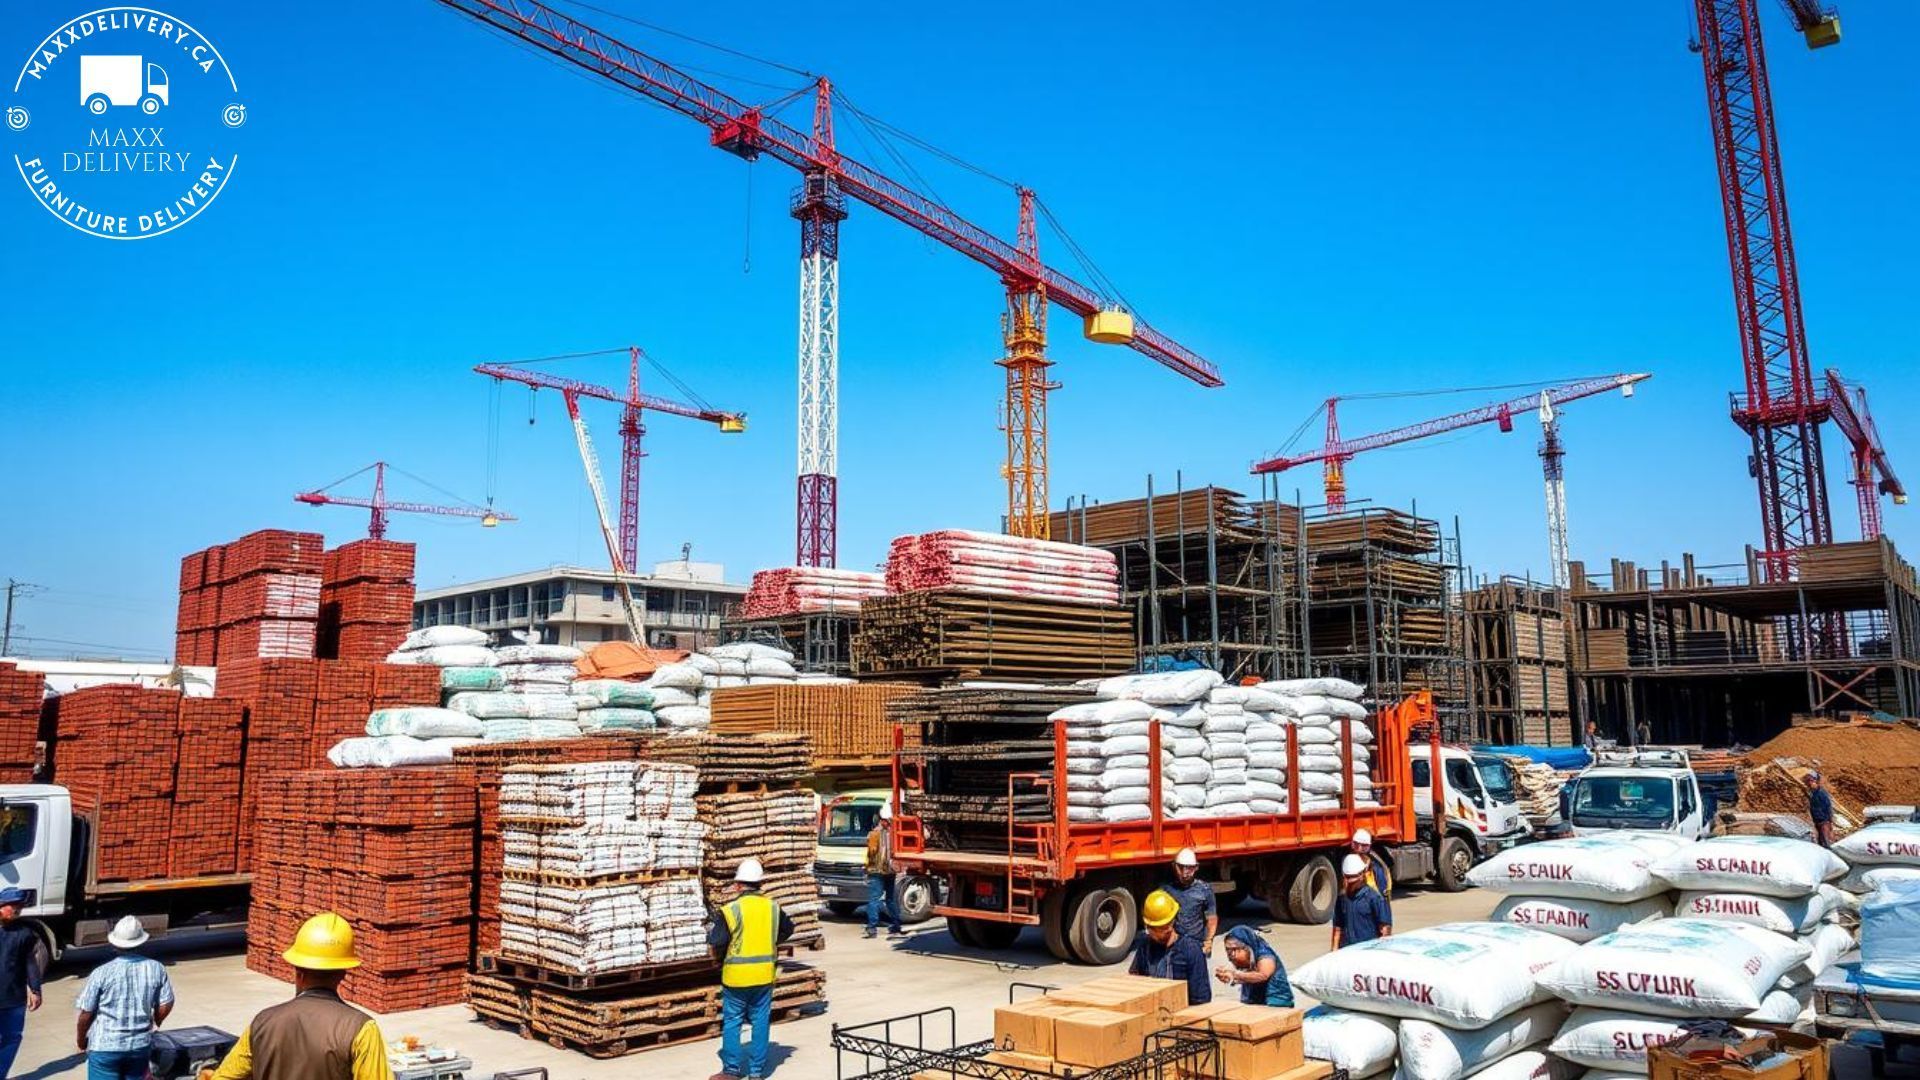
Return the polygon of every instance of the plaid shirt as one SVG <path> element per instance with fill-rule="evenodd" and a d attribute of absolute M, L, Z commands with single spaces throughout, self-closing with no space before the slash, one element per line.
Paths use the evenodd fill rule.
<path fill-rule="evenodd" d="M 122 954 L 96 968 L 88 978 L 76 1004 L 78 1011 L 94 1013 L 95 1019 L 89 1031 L 89 1050 L 105 1052 L 145 1050 L 150 1046 L 154 1012 L 159 1006 L 174 1001 L 174 993 L 165 969 L 158 961 L 132 954 Z"/>

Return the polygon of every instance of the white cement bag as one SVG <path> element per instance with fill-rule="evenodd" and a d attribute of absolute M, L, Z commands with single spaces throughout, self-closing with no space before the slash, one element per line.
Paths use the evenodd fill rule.
<path fill-rule="evenodd" d="M 721 661 L 704 653 L 696 652 L 690 654 L 678 663 L 693 668 L 702 675 L 715 675 L 721 671 Z"/>
<path fill-rule="evenodd" d="M 709 727 L 711 720 L 710 710 L 704 706 L 658 706 L 653 710 L 658 722 L 665 727 L 688 729 Z"/>
<path fill-rule="evenodd" d="M 1201 815 L 1210 818 L 1225 818 L 1250 816 L 1253 812 L 1250 802 L 1240 802 L 1223 804 L 1207 807 L 1200 811 Z"/>
<path fill-rule="evenodd" d="M 375 737 L 360 737 L 343 740 L 328 751 L 329 762 L 341 768 L 428 766 L 452 764 L 454 748 L 480 743 L 478 738 L 445 738 L 419 739 L 404 735 L 387 735 Z"/>
<path fill-rule="evenodd" d="M 1835 908 L 1837 889 L 1823 884 L 1816 892 L 1797 898 L 1790 898 L 1743 892 L 1682 892 L 1675 903 L 1673 913 L 1676 917 L 1709 919 L 1745 923 L 1783 934 L 1794 934 L 1815 928 Z"/>
<path fill-rule="evenodd" d="M 481 645 L 439 645 L 400 654 L 413 658 L 407 662 L 442 667 L 492 667 L 497 665 L 494 651 Z"/>
<path fill-rule="evenodd" d="M 1173 787 L 1174 801 L 1177 808 L 1200 809 L 1205 807 L 1207 788 L 1202 784 L 1180 784 Z"/>
<path fill-rule="evenodd" d="M 374 710 L 368 720 L 366 728 L 368 736 L 407 736 L 419 739 L 451 737 L 479 738 L 483 731 L 481 723 L 472 715 L 451 709 L 426 707 L 404 707 Z"/>
<path fill-rule="evenodd" d="M 1353 1080 L 1362 1080 L 1392 1068 L 1398 1050 L 1397 1019 L 1320 1005 L 1307 1011 L 1301 1020 L 1305 1057 L 1330 1062 L 1336 1069 L 1345 1069 Z"/>
<path fill-rule="evenodd" d="M 1765 996 L 1757 1009 L 1741 1018 L 1743 1022 L 1791 1025 L 1800 1019 L 1802 1014 L 1810 1008 L 1813 994 L 1812 983 L 1807 983 L 1793 988 L 1773 990 Z"/>
<path fill-rule="evenodd" d="M 1295 988 L 1327 1004 L 1466 1028 L 1477 1028 L 1548 997 L 1534 975 L 1575 953 L 1575 944 L 1545 932 L 1505 924 L 1464 922 L 1443 924 L 1345 947 L 1309 962 L 1293 974 Z"/>
<path fill-rule="evenodd" d="M 1248 724 L 1245 713 L 1221 713 L 1209 711 L 1207 718 L 1203 723 L 1201 730 L 1209 738 L 1219 734 L 1244 734 Z"/>
<path fill-rule="evenodd" d="M 1076 704 L 1056 710 L 1049 715 L 1049 720 L 1076 725 L 1088 724 L 1099 725 L 1131 721 L 1147 721 L 1155 716 L 1156 708 L 1140 700 L 1111 700 Z"/>
<path fill-rule="evenodd" d="M 1282 695 L 1257 687 L 1240 687 L 1246 696 L 1239 702 L 1247 711 L 1259 713 L 1274 713 L 1284 708 Z"/>
<path fill-rule="evenodd" d="M 1174 728 L 1187 729 L 1195 734 L 1204 723 L 1208 714 L 1203 704 L 1187 705 L 1189 706 L 1157 710 L 1155 714 L 1164 724 Z"/>
<path fill-rule="evenodd" d="M 1246 782 L 1246 786 L 1251 800 L 1263 800 L 1284 802 L 1287 798 L 1287 791 L 1283 785 L 1269 781 L 1255 780 L 1250 775 Z"/>
<path fill-rule="evenodd" d="M 1603 1008 L 1581 1007 L 1574 1010 L 1547 1048 L 1550 1053 L 1569 1061 L 1592 1068 L 1644 1076 L 1648 1068 L 1647 1055 L 1650 1048 L 1684 1037 L 1681 1019 Z"/>
<path fill-rule="evenodd" d="M 1171 705 L 1202 700 L 1215 687 L 1222 685 L 1225 680 L 1219 673 L 1207 668 L 1181 671 L 1112 677 L 1101 681 L 1096 686 L 1096 696 L 1103 699 L 1136 699 L 1157 705 Z"/>
<path fill-rule="evenodd" d="M 1162 777 L 1178 785 L 1204 785 L 1211 776 L 1212 769 L 1204 760 L 1186 759 L 1176 759 L 1162 766 Z"/>
<path fill-rule="evenodd" d="M 656 703 L 654 691 L 636 682 L 613 679 L 585 679 L 575 681 L 571 687 L 571 692 L 576 698 L 589 697 L 596 705 L 648 709 Z"/>
<path fill-rule="evenodd" d="M 521 717 L 527 716 L 530 698 L 526 695 L 503 691 L 464 691 L 451 695 L 448 699 L 447 708 L 482 720 Z"/>
<path fill-rule="evenodd" d="M 663 685 L 648 687 L 653 697 L 653 708 L 696 705 L 700 702 L 697 693 L 679 687 Z"/>
<path fill-rule="evenodd" d="M 1269 681 L 1258 684 L 1260 689 L 1286 696 L 1328 696 L 1357 701 L 1364 692 L 1364 686 L 1343 679 L 1331 677 Z"/>
<path fill-rule="evenodd" d="M 661 664 L 642 684 L 654 689 L 665 688 L 675 688 L 690 692 L 698 691 L 702 686 L 703 672 L 690 662 Z"/>
<path fill-rule="evenodd" d="M 1663 893 L 1668 886 L 1649 871 L 1654 858 L 1642 846 L 1608 835 L 1567 838 L 1523 845 L 1505 851 L 1473 868 L 1467 876 L 1470 883 L 1494 891 L 1516 895 L 1551 896 L 1625 903 Z"/>
<path fill-rule="evenodd" d="M 1870 893 L 1894 882 L 1920 880 L 1920 866 L 1913 867 L 1890 865 L 1860 864 L 1841 883 L 1842 888 L 1855 893 Z"/>
<path fill-rule="evenodd" d="M 1657 896 L 1620 904 L 1578 898 L 1523 896 L 1509 896 L 1496 907 L 1490 917 L 1494 920 L 1545 931 L 1578 943 L 1584 943 L 1624 927 L 1664 917 L 1668 914 L 1668 906 L 1663 897 Z"/>
<path fill-rule="evenodd" d="M 1247 777 L 1249 782 L 1258 781 L 1281 785 L 1285 785 L 1285 770 L 1280 768 L 1269 768 L 1255 765 L 1251 756 L 1248 760 Z"/>
<path fill-rule="evenodd" d="M 1808 957 L 1787 971 L 1775 988 L 1781 988 L 1810 982 L 1856 946 L 1857 939 L 1853 930 L 1829 922 L 1798 936 L 1797 940 L 1809 948 Z"/>
<path fill-rule="evenodd" d="M 1629 1009 L 1654 1015 L 1690 1017 L 1738 1017 L 1756 1009 L 1783 974 L 1810 955 L 1809 946 L 1794 939 L 1740 923 L 1673 918 L 1630 927 L 1596 939 L 1541 974 L 1539 983 L 1555 995 L 1576 1004 Z"/>
<path fill-rule="evenodd" d="M 446 667 L 441 669 L 441 684 L 443 691 L 454 692 L 471 690 L 482 691 L 495 691 L 503 689 L 507 683 L 500 668 L 476 668 Z"/>
<path fill-rule="evenodd" d="M 1162 732 L 1162 743 L 1163 751 L 1167 751 L 1180 758 L 1195 758 L 1202 757 L 1208 745 L 1207 740 L 1198 736 L 1172 734 L 1181 729 L 1164 728 Z"/>
<path fill-rule="evenodd" d="M 792 679 L 797 677 L 797 670 L 789 661 L 772 658 L 756 658 L 746 661 L 746 674 L 750 677 L 770 677 L 780 679 Z"/>
<path fill-rule="evenodd" d="M 1552 1056 L 1541 1050 L 1522 1050 L 1485 1067 L 1471 1075 L 1482 1080 L 1575 1080 L 1589 1074 L 1579 1066 Z"/>
<path fill-rule="evenodd" d="M 1920 822 L 1880 822 L 1856 831 L 1835 842 L 1834 849 L 1849 862 L 1858 865 L 1888 865 L 1920 867 Z"/>
<path fill-rule="evenodd" d="M 1088 740 L 1068 739 L 1067 750 L 1069 756 L 1085 756 L 1107 758 L 1148 753 L 1151 749 L 1147 735 L 1132 735 L 1108 739 Z"/>
<path fill-rule="evenodd" d="M 572 646 L 554 644 L 507 645 L 495 650 L 498 663 L 502 665 L 543 664 L 572 664 L 582 657 L 582 651 Z"/>
<path fill-rule="evenodd" d="M 1251 688 L 1234 685 L 1223 685 L 1215 687 L 1207 693 L 1206 701 L 1210 704 L 1232 704 L 1238 706 L 1244 706 L 1248 700 Z"/>
<path fill-rule="evenodd" d="M 1100 808 L 1068 806 L 1068 820 L 1073 823 L 1120 823 L 1147 820 L 1152 816 L 1150 808 L 1142 804 L 1134 804 Z"/>
<path fill-rule="evenodd" d="M 1132 721 L 1117 721 L 1104 724 L 1068 724 L 1067 731 L 1070 740 L 1093 740 L 1126 736 L 1147 736 L 1151 722 L 1143 720 Z"/>
<path fill-rule="evenodd" d="M 1238 803 L 1246 803 L 1251 796 L 1248 787 L 1243 784 L 1227 784 L 1207 787 L 1204 806 L 1211 808 Z"/>
<path fill-rule="evenodd" d="M 1807 841 L 1771 836 L 1731 835 L 1710 838 L 1691 844 L 1656 861 L 1651 868 L 1654 874 L 1678 889 L 1709 892 L 1743 892 L 1785 897 L 1801 897 L 1813 892 L 1820 883 L 1845 875 L 1846 863 L 1826 849 Z"/>
<path fill-rule="evenodd" d="M 1286 813 L 1287 802 L 1283 799 L 1267 799 L 1256 796 L 1248 800 L 1249 813 L 1257 815 L 1274 815 Z"/>
<path fill-rule="evenodd" d="M 1518 1051 L 1552 1039 L 1566 1015 L 1566 1008 L 1561 1002 L 1551 1001 L 1522 1009 L 1474 1030 L 1459 1030 L 1425 1020 L 1407 1019 L 1401 1022 L 1398 1035 L 1399 1062 L 1396 1076 L 1405 1080 L 1458 1080 Z"/>
<path fill-rule="evenodd" d="M 1298 729 L 1295 738 L 1301 745 L 1303 749 L 1310 746 L 1325 746 L 1337 744 L 1339 740 L 1330 727 L 1314 726 L 1303 726 Z"/>
<path fill-rule="evenodd" d="M 1276 752 L 1256 750 L 1250 744 L 1246 760 L 1250 770 L 1261 770 L 1275 772 L 1283 772 L 1287 766 L 1288 760 L 1285 751 Z"/>
<path fill-rule="evenodd" d="M 528 687 L 530 692 L 538 686 L 569 687 L 578 679 L 578 671 L 570 664 L 520 664 L 503 666 L 500 670 L 509 687 Z"/>
<path fill-rule="evenodd" d="M 490 639 L 488 634 L 476 629 L 454 626 L 435 626 L 414 630 L 407 635 L 400 646 L 400 652 L 415 652 L 438 646 L 486 646 Z"/>
<path fill-rule="evenodd" d="M 740 661 L 771 660 L 791 664 L 795 657 L 791 651 L 780 647 L 758 642 L 737 642 L 715 647 L 706 651 L 708 656 L 721 660 L 736 660 Z"/>

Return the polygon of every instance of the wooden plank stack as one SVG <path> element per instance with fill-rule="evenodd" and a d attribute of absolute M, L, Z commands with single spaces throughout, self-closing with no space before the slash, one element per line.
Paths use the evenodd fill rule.
<path fill-rule="evenodd" d="M 319 591 L 324 542 L 320 534 L 263 529 L 234 541 L 185 556 L 180 566 L 180 601 L 176 624 L 176 659 L 183 664 L 216 664 L 247 657 L 312 657 L 319 609 Z"/>
<path fill-rule="evenodd" d="M 1558 606 L 1562 599 L 1552 588 L 1513 579 L 1504 579 L 1469 592 L 1463 599 L 1465 627 L 1473 660 L 1472 681 L 1475 703 L 1485 727 L 1476 736 L 1494 743 L 1558 746 L 1572 745 L 1569 662 L 1570 658 L 1566 618 Z"/>
<path fill-rule="evenodd" d="M 57 740 L 53 755 L 60 781 L 71 793 L 76 814 L 86 819 L 92 831 L 99 878 L 104 881 L 143 881 L 167 877 L 182 694 L 177 691 L 113 685 L 82 689 L 60 696 L 55 709 Z"/>
<path fill-rule="evenodd" d="M 852 639 L 855 673 L 865 676 L 902 676 L 922 682 L 980 679 L 1023 682 L 1063 681 L 1125 673 L 1136 664 L 1133 614 L 1125 608 L 988 597 L 939 590 L 869 600 L 862 606 L 862 620 Z"/>
<path fill-rule="evenodd" d="M 323 658 L 369 662 L 381 661 L 398 647 L 410 629 L 414 597 L 415 545 L 381 539 L 362 539 L 345 544 L 324 554 L 316 655 Z"/>
<path fill-rule="evenodd" d="M 1156 536 L 1170 537 L 1207 531 L 1209 520 L 1217 533 L 1243 527 L 1247 520 L 1240 493 L 1217 487 L 1206 487 L 1142 498 L 1067 509 L 1049 514 L 1049 535 L 1069 543 L 1103 547 Z"/>
<path fill-rule="evenodd" d="M 272 774 L 258 782 L 257 861 L 249 919 L 248 968 L 288 981 L 293 973 L 280 954 L 305 919 L 324 909 L 340 914 L 354 929 L 361 966 L 349 972 L 340 989 L 344 999 L 380 1013 L 454 1003 L 463 999 L 473 912 L 471 891 L 476 813 L 473 770 L 457 766 L 415 769 L 313 770 Z"/>
<path fill-rule="evenodd" d="M 795 614 L 820 612 L 857 613 L 862 600 L 887 593 L 886 583 L 882 574 L 820 567 L 781 567 L 758 571 L 754 574 L 740 612 L 742 619 L 772 619 Z"/>
<path fill-rule="evenodd" d="M 805 735 L 810 742 L 813 771 L 855 767 L 873 767 L 884 763 L 891 756 L 893 726 L 886 717 L 886 702 L 915 689 L 912 684 L 881 682 L 803 682 L 718 689 L 711 697 L 712 722 L 709 730 L 718 734 L 748 734 L 768 732 L 786 732 Z"/>
<path fill-rule="evenodd" d="M 891 719 L 919 733 L 920 749 L 904 753 L 902 758 L 923 775 L 921 787 L 906 794 L 904 812 L 917 815 L 942 845 L 960 850 L 1005 851 L 1010 773 L 1052 774 L 1055 743 L 1049 716 L 1059 708 L 1092 700 L 1091 693 L 1077 688 L 1051 687 L 1014 688 L 944 687 L 899 697 L 888 705 Z M 1046 820 L 1051 812 L 1051 800 L 1043 789 L 1015 790 L 1011 810 L 1021 820 Z"/>
<path fill-rule="evenodd" d="M 708 827 L 708 855 L 702 867 L 706 901 L 716 908 L 727 900 L 738 865 L 747 857 L 759 858 L 766 873 L 761 891 L 775 901 L 794 921 L 793 944 L 812 947 L 824 941 L 817 884 L 811 869 L 818 843 L 814 795 L 795 786 L 785 790 L 742 793 L 703 793 L 696 798 L 699 820 Z"/>
<path fill-rule="evenodd" d="M 21 784 L 34 781 L 40 758 L 39 737 L 45 694 L 45 679 L 40 673 L 22 671 L 12 662 L 0 661 L 0 783 Z"/>
<path fill-rule="evenodd" d="M 1891 578 L 1912 588 L 1914 584 L 1914 569 L 1901 559 L 1889 538 L 1881 537 L 1873 540 L 1805 547 L 1797 551 L 1799 580 L 1806 583 L 1852 580 L 1883 580 Z"/>

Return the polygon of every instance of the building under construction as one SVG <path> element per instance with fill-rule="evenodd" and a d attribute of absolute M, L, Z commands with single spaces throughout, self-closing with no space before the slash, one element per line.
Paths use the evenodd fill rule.
<path fill-rule="evenodd" d="M 1472 690 L 1473 740 L 1502 745 L 1523 744 L 1567 747 L 1575 742 L 1569 669 L 1570 654 L 1564 605 L 1566 593 L 1537 582 L 1509 577 L 1471 590 L 1462 599 L 1465 646 Z"/>

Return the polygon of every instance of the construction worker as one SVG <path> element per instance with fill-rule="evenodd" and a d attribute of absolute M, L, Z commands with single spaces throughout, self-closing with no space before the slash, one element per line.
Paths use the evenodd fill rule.
<path fill-rule="evenodd" d="M 1809 771 L 1804 780 L 1808 793 L 1809 815 L 1813 825 L 1817 842 L 1823 847 L 1831 848 L 1832 840 L 1833 805 L 1831 794 L 1825 787 L 1822 775 L 1817 771 Z"/>
<path fill-rule="evenodd" d="M 310 917 L 297 931 L 293 944 L 281 955 L 294 969 L 296 994 L 292 1000 L 260 1011 L 241 1034 L 236 1045 L 212 1076 L 217 1080 L 393 1080 L 383 1037 L 373 1018 L 340 1000 L 337 988 L 347 971 L 359 966 L 352 929 L 342 917 L 329 911 Z"/>
<path fill-rule="evenodd" d="M 709 944 L 721 963 L 722 1035 L 720 1054 L 721 1070 L 709 1080 L 760 1080 L 768 1075 L 767 1064 L 772 995 L 776 976 L 776 946 L 791 936 L 794 922 L 769 898 L 759 893 L 765 872 L 756 857 L 743 859 L 734 876 L 737 897 L 723 906 L 709 933 Z M 742 1055 L 741 1026 L 751 1022 L 750 1041 Z"/>
<path fill-rule="evenodd" d="M 1289 978 L 1277 953 L 1252 927 L 1238 926 L 1228 930 L 1225 936 L 1225 954 L 1228 964 L 1215 968 L 1215 977 L 1225 984 L 1238 986 L 1243 1004 L 1291 1008 L 1295 1004 Z"/>
<path fill-rule="evenodd" d="M 1134 975 L 1180 980 L 1187 982 L 1189 1005 L 1210 1004 L 1212 991 L 1207 976 L 1206 959 L 1197 941 L 1182 935 L 1178 929 L 1179 902 L 1162 888 L 1149 894 L 1143 904 L 1142 919 L 1145 929 L 1136 946 L 1129 972 Z"/>
<path fill-rule="evenodd" d="M 1345 856 L 1341 867 L 1343 878 L 1342 892 L 1336 899 L 1332 922 L 1332 948 L 1338 949 L 1346 945 L 1362 943 L 1391 935 L 1392 918 L 1389 909 L 1379 891 L 1367 883 L 1367 861 L 1352 853 Z"/>
<path fill-rule="evenodd" d="M 1367 869 L 1365 876 L 1366 884 L 1377 890 L 1390 909 L 1391 903 L 1392 881 L 1391 874 L 1384 859 L 1373 851 L 1371 834 L 1369 830 L 1362 828 L 1356 830 L 1351 838 L 1350 853 L 1360 856 L 1366 863 Z"/>
<path fill-rule="evenodd" d="M 1183 848 L 1176 855 L 1173 862 L 1174 883 L 1161 888 L 1177 902 L 1179 910 L 1174 923 L 1175 930 L 1183 937 L 1198 943 L 1203 954 L 1210 957 L 1219 921 L 1217 900 L 1211 883 L 1199 879 L 1196 855 L 1191 848 Z"/>
<path fill-rule="evenodd" d="M 892 807 L 890 799 L 880 805 L 877 825 L 868 835 L 866 844 L 867 906 L 865 938 L 877 937 L 879 924 L 883 917 L 888 924 L 890 937 L 903 935 L 896 895 L 896 874 L 891 852 L 892 836 L 891 831 Z"/>
<path fill-rule="evenodd" d="M 149 1072 L 153 1031 L 162 1025 L 174 1006 L 174 993 L 164 965 L 137 952 L 151 937 L 134 915 L 123 916 L 107 938 L 118 954 L 91 972 L 78 998 L 77 1046 L 87 1057 L 89 1080 L 145 1080 Z"/>
<path fill-rule="evenodd" d="M 41 971 L 35 960 L 36 947 L 40 940 L 36 932 L 17 918 L 28 897 L 20 888 L 8 886 L 0 889 L 0 1079 L 10 1075 L 14 1059 L 23 1041 L 26 1014 L 41 1006 Z"/>

